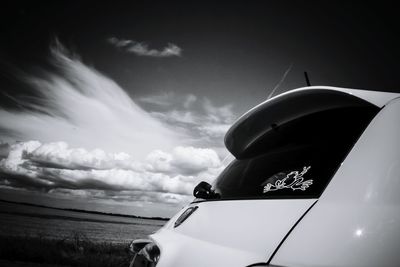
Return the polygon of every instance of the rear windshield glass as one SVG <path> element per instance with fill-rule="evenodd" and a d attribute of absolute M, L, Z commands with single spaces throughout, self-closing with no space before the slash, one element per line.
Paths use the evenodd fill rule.
<path fill-rule="evenodd" d="M 258 148 L 259 153 L 248 158 L 234 160 L 220 175 L 213 184 L 213 188 L 219 199 L 262 198 L 315 198 L 319 197 L 352 147 L 378 110 L 375 106 L 368 107 L 342 108 L 320 112 L 297 119 L 276 129 L 277 133 L 281 138 L 279 143 L 275 146 L 268 145 L 267 149 Z"/>

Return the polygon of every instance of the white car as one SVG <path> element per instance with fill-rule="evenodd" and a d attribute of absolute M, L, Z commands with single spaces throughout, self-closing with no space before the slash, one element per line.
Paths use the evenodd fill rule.
<path fill-rule="evenodd" d="M 130 266 L 185 267 L 200 267 L 227 266 L 231 267 L 274 266 L 400 266 L 400 94 L 392 93 L 318 86 L 313 86 L 290 91 L 270 99 L 250 110 L 237 120 L 226 134 L 225 145 L 235 158 L 212 185 L 202 182 L 194 190 L 195 200 L 175 216 L 148 240 L 137 240 L 132 242 L 131 249 L 136 255 Z"/>

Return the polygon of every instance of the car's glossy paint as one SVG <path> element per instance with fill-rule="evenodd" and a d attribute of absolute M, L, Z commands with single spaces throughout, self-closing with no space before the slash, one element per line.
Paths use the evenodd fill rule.
<path fill-rule="evenodd" d="M 292 90 L 282 93 L 267 100 L 257 105 L 245 113 L 236 120 L 233 124 L 234 125 L 239 121 L 246 117 L 250 113 L 254 112 L 255 110 L 262 109 L 264 105 L 276 98 L 282 97 L 288 94 L 292 94 L 296 92 L 315 90 L 319 90 L 319 89 L 336 91 L 346 93 L 344 94 L 349 94 L 369 102 L 374 105 L 379 106 L 377 107 L 382 107 L 391 100 L 396 98 L 400 96 L 399 93 L 386 92 L 365 90 L 357 89 L 346 88 L 327 86 L 310 86 L 308 87 L 303 87 Z"/>
<path fill-rule="evenodd" d="M 246 266 L 256 262 L 262 262 L 273 253 L 275 248 L 291 228 L 315 201 L 315 199 L 300 199 L 270 200 L 265 199 L 261 200 L 245 200 L 215 201 L 195 203 L 190 206 L 198 206 L 198 209 L 179 226 L 175 228 L 173 222 L 176 216 L 165 227 L 150 237 L 159 245 L 161 252 L 160 261 L 156 267 L 177 266 L 188 266 L 195 267 Z"/>
<path fill-rule="evenodd" d="M 396 99 L 387 104 L 369 125 L 346 159 L 317 203 L 297 226 L 286 240 L 273 259 L 271 263 L 281 266 L 400 266 L 400 260 L 400 107 L 400 99 Z"/>
<path fill-rule="evenodd" d="M 315 199 L 274 200 L 270 199 L 219 201 L 192 203 L 188 207 L 195 206 L 200 207 L 179 226 L 175 228 L 174 223 L 187 207 L 183 209 L 177 214 L 160 230 L 149 237 L 160 247 L 161 256 L 157 267 L 172 267 L 237 266 L 243 267 L 260 262 L 267 262 L 273 254 L 271 263 L 280 266 L 383 266 L 397 266 L 400 261 L 400 255 L 397 251 L 400 246 L 400 169 L 400 100 L 394 100 L 399 94 L 386 93 L 327 87 L 309 87 L 295 90 L 311 90 L 325 88 L 329 90 L 338 90 L 361 98 L 379 107 L 385 106 L 371 123 L 343 163 L 319 200 L 299 222 L 299 220 L 314 203 Z"/>

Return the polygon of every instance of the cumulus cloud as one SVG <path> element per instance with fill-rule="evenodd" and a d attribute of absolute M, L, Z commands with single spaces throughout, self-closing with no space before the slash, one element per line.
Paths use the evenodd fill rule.
<path fill-rule="evenodd" d="M 178 46 L 172 43 L 168 43 L 167 46 L 159 50 L 155 49 L 150 49 L 147 43 L 142 42 L 138 42 L 131 40 L 121 39 L 114 37 L 112 37 L 107 39 L 108 42 L 118 48 L 130 53 L 133 53 L 139 56 L 157 57 L 161 58 L 164 57 L 181 56 L 183 50 Z"/>
<path fill-rule="evenodd" d="M 15 99 L 20 109 L 19 111 L 0 108 L 0 129 L 5 130 L 1 136 L 4 141 L 27 140 L 39 140 L 46 143 L 62 140 L 73 146 L 93 149 L 100 147 L 109 152 L 125 151 L 135 158 L 142 158 L 154 149 L 170 149 L 180 143 L 185 137 L 153 117 L 134 102 L 124 90 L 115 82 L 93 68 L 82 63 L 78 57 L 69 55 L 67 51 L 59 44 L 52 48 L 52 56 L 56 71 L 43 71 L 42 76 L 28 76 L 23 78 L 32 89 L 34 94 L 28 99 Z"/>
<path fill-rule="evenodd" d="M 149 162 L 153 170 L 157 172 L 174 173 L 178 173 L 194 175 L 200 173 L 198 172 L 206 171 L 210 168 L 217 168 L 221 166 L 221 162 L 217 154 L 213 149 L 205 148 L 183 147 L 180 146 L 173 149 L 172 153 L 166 153 L 160 150 L 156 150 L 149 154 L 147 158 L 147 162 Z"/>
<path fill-rule="evenodd" d="M 161 201 L 169 203 L 188 200 L 195 185 L 202 180 L 212 181 L 222 169 L 223 165 L 215 151 L 209 149 L 190 147 L 176 147 L 170 152 L 156 150 L 152 152 L 142 161 L 135 160 L 126 153 L 107 153 L 99 149 L 88 151 L 82 148 L 71 148 L 64 142 L 42 144 L 36 141 L 12 143 L 8 156 L 0 161 L 0 179 L 4 185 L 48 192 L 69 193 L 76 195 L 91 197 L 106 198 L 113 194 L 113 199 L 135 199 L 139 196 L 144 199 L 147 195 L 153 201 Z"/>
<path fill-rule="evenodd" d="M 138 169 L 141 167 L 137 166 L 129 154 L 123 152 L 119 153 L 107 153 L 100 149 L 96 149 L 89 151 L 83 148 L 69 148 L 68 144 L 64 142 L 55 142 L 51 143 L 43 144 L 32 152 L 28 154 L 30 160 L 33 162 L 39 163 L 43 165 L 46 164 L 55 168 L 58 166 L 59 168 L 72 169 L 109 169 L 115 167 L 126 169 Z"/>

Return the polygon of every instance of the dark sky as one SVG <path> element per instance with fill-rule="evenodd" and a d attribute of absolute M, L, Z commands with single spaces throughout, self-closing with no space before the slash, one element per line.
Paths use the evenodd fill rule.
<path fill-rule="evenodd" d="M 287 72 L 286 76 L 275 94 L 307 85 L 302 72 L 308 71 L 312 85 L 321 85 L 400 92 L 400 78 L 398 68 L 400 42 L 397 9 L 389 2 L 366 3 L 362 1 L 190 1 L 175 2 L 157 1 L 95 2 L 73 1 L 5 1 L 0 9 L 0 190 L 4 198 L 59 206 L 153 216 L 170 216 L 191 199 L 191 193 L 195 184 L 202 180 L 212 181 L 223 168 L 227 152 L 223 146 L 224 133 L 239 115 L 265 99 Z M 67 49 L 54 49 L 57 40 Z"/>
<path fill-rule="evenodd" d="M 254 104 L 254 99 L 260 99 L 272 89 L 289 66 L 293 67 L 281 89 L 283 91 L 305 85 L 302 71 L 308 71 L 313 85 L 325 85 L 393 91 L 398 90 L 400 83 L 397 73 L 399 53 L 399 32 L 394 5 L 389 4 L 346 1 L 296 1 L 210 2 L 127 1 L 121 4 L 116 1 L 105 3 L 95 2 L 61 1 L 45 3 L 13 1 L 18 4 L 2 6 L 1 17 L 3 27 L 0 45 L 0 58 L 2 65 L 23 68 L 36 68 L 45 62 L 50 42 L 56 36 L 66 45 L 81 55 L 84 61 L 112 77 L 134 96 L 172 90 L 178 93 L 190 92 L 210 96 L 221 104 L 228 96 L 230 101 L 244 106 L 240 112 Z M 114 49 L 105 40 L 112 37 L 145 41 L 153 48 L 161 48 L 171 41 L 183 49 L 183 57 L 164 60 L 136 57 Z M 10 83 L 9 79 L 3 76 L 1 83 Z M 5 90 L 15 90 L 14 86 L 7 86 Z"/>

